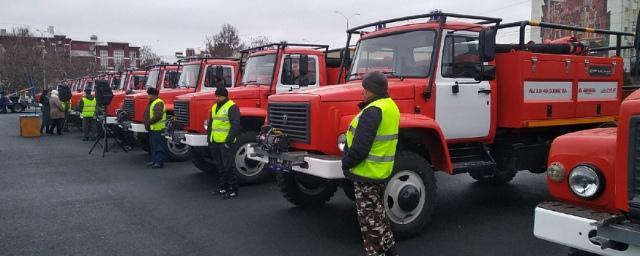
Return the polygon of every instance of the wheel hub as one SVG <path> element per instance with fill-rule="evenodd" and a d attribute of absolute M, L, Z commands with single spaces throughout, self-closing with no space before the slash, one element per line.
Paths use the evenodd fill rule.
<path fill-rule="evenodd" d="M 412 185 L 408 185 L 404 187 L 403 187 L 400 192 L 398 196 L 398 206 L 403 210 L 409 212 L 413 211 L 418 205 L 420 201 L 421 194 L 419 189 Z"/>

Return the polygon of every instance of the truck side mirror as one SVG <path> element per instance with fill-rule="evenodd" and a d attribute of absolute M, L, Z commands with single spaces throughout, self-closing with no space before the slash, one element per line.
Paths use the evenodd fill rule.
<path fill-rule="evenodd" d="M 299 81 L 298 85 L 301 87 L 307 86 L 309 81 L 308 82 L 309 65 L 308 67 L 309 59 L 308 55 L 300 55 L 299 60 Z"/>
<path fill-rule="evenodd" d="M 495 43 L 496 35 L 496 29 L 483 29 L 479 35 L 479 56 L 481 62 L 487 62 L 495 60 L 495 49 L 496 41 Z"/>
<path fill-rule="evenodd" d="M 215 76 L 216 86 L 218 86 L 227 87 L 226 82 L 224 78 L 224 68 L 221 66 L 217 66 L 215 72 Z"/>
<path fill-rule="evenodd" d="M 495 70 L 495 66 L 493 65 L 489 65 L 479 64 L 474 68 L 476 68 L 477 74 L 475 78 L 476 81 L 489 81 L 494 80 L 496 75 Z"/>

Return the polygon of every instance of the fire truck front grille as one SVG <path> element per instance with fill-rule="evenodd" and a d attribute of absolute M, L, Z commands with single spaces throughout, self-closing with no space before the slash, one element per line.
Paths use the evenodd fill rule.
<path fill-rule="evenodd" d="M 636 215 L 636 217 L 640 217 L 640 116 L 635 116 L 631 118 L 630 129 L 629 154 L 629 158 L 628 162 L 629 166 L 628 174 L 629 174 L 628 180 L 629 184 L 629 204 L 630 212 Z"/>
<path fill-rule="evenodd" d="M 306 143 L 309 143 L 310 139 L 310 117 L 309 104 L 305 103 L 270 103 L 268 109 L 268 117 L 269 123 L 272 127 L 282 129 L 289 139 Z"/>
<path fill-rule="evenodd" d="M 173 112 L 176 121 L 181 125 L 185 126 L 189 125 L 189 120 L 190 122 L 189 115 L 189 102 L 187 101 L 175 101 L 174 104 L 174 114 Z"/>
<path fill-rule="evenodd" d="M 134 114 L 134 100 L 132 99 L 124 99 L 123 105 L 123 109 L 126 113 L 126 116 L 127 120 L 133 120 Z"/>

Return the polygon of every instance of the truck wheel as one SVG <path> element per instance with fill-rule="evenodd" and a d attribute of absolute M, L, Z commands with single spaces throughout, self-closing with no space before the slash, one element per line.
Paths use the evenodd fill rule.
<path fill-rule="evenodd" d="M 483 183 L 492 184 L 505 184 L 511 181 L 516 175 L 517 171 L 513 170 L 507 171 L 501 171 L 496 169 L 491 172 L 485 171 L 470 171 L 469 174 L 472 178 L 479 182 Z"/>
<path fill-rule="evenodd" d="M 412 237 L 418 234 L 426 225 L 430 220 L 434 212 L 436 204 L 436 191 L 437 189 L 434 174 L 430 163 L 415 153 L 405 151 L 401 151 L 396 154 L 394 166 L 392 175 L 386 186 L 384 194 L 384 206 L 388 217 L 392 225 L 392 229 L 395 236 L 400 239 Z"/>
<path fill-rule="evenodd" d="M 247 158 L 247 148 L 250 143 L 256 143 L 257 132 L 253 131 L 248 131 L 243 133 L 242 133 L 237 137 L 236 142 L 231 149 L 234 153 L 235 167 L 239 183 L 244 185 L 249 184 L 254 184 L 263 182 L 270 177 L 272 173 L 268 169 L 267 164 Z"/>
<path fill-rule="evenodd" d="M 24 106 L 21 104 L 15 104 L 11 107 L 11 111 L 14 113 L 17 113 L 25 111 L 24 110 Z"/>
<path fill-rule="evenodd" d="M 179 162 L 188 160 L 191 156 L 191 150 L 190 146 L 185 144 L 179 143 L 175 143 L 171 140 L 166 140 L 164 146 L 166 155 L 168 160 L 173 161 L 177 161 Z"/>
<path fill-rule="evenodd" d="M 200 170 L 207 173 L 217 174 L 217 169 L 215 164 L 209 154 L 208 147 L 193 147 L 191 151 L 192 151 L 191 159 L 193 164 Z"/>
<path fill-rule="evenodd" d="M 299 207 L 317 207 L 322 205 L 329 201 L 336 191 L 338 187 L 334 184 L 330 184 L 328 180 L 322 178 L 316 177 L 301 173 L 291 172 L 279 172 L 276 176 L 278 186 L 281 192 L 288 201 Z"/>

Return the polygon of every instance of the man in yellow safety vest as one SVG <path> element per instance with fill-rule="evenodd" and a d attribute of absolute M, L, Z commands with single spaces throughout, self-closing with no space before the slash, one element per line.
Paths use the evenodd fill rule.
<path fill-rule="evenodd" d="M 91 88 L 87 87 L 85 90 L 85 95 L 81 99 L 78 106 L 78 110 L 81 114 L 82 120 L 82 128 L 84 136 L 83 139 L 84 141 L 91 140 L 95 140 L 95 136 L 94 132 L 96 124 L 94 120 L 96 108 L 96 100 L 91 93 Z"/>
<path fill-rule="evenodd" d="M 166 125 L 166 110 L 164 101 L 158 97 L 159 91 L 155 88 L 151 87 L 146 90 L 149 98 L 149 102 L 144 114 L 145 126 L 149 135 L 149 144 L 151 157 L 151 161 L 147 165 L 154 169 L 163 168 L 165 159 L 164 148 L 165 141 L 162 135 L 164 132 Z"/>
<path fill-rule="evenodd" d="M 208 123 L 208 131 L 209 137 L 208 142 L 210 153 L 216 166 L 220 175 L 218 186 L 218 192 L 223 198 L 236 197 L 238 193 L 237 177 L 234 169 L 234 144 L 237 136 L 240 130 L 240 114 L 239 109 L 235 103 L 228 99 L 228 90 L 224 87 L 218 87 L 215 93 L 216 97 L 216 102 L 211 109 L 211 117 Z"/>
<path fill-rule="evenodd" d="M 344 156 L 342 162 L 342 167 L 345 177 L 354 182 L 355 198 L 358 219 L 361 229 L 366 255 L 398 255 L 395 249 L 395 243 L 389 220 L 385 213 L 384 200 L 383 196 L 386 182 L 392 174 L 398 138 L 400 112 L 398 107 L 388 94 L 388 82 L 385 75 L 379 72 L 370 72 L 364 76 L 362 81 L 364 101 L 358 106 L 362 109 L 351 122 L 346 135 L 347 139 Z"/>

